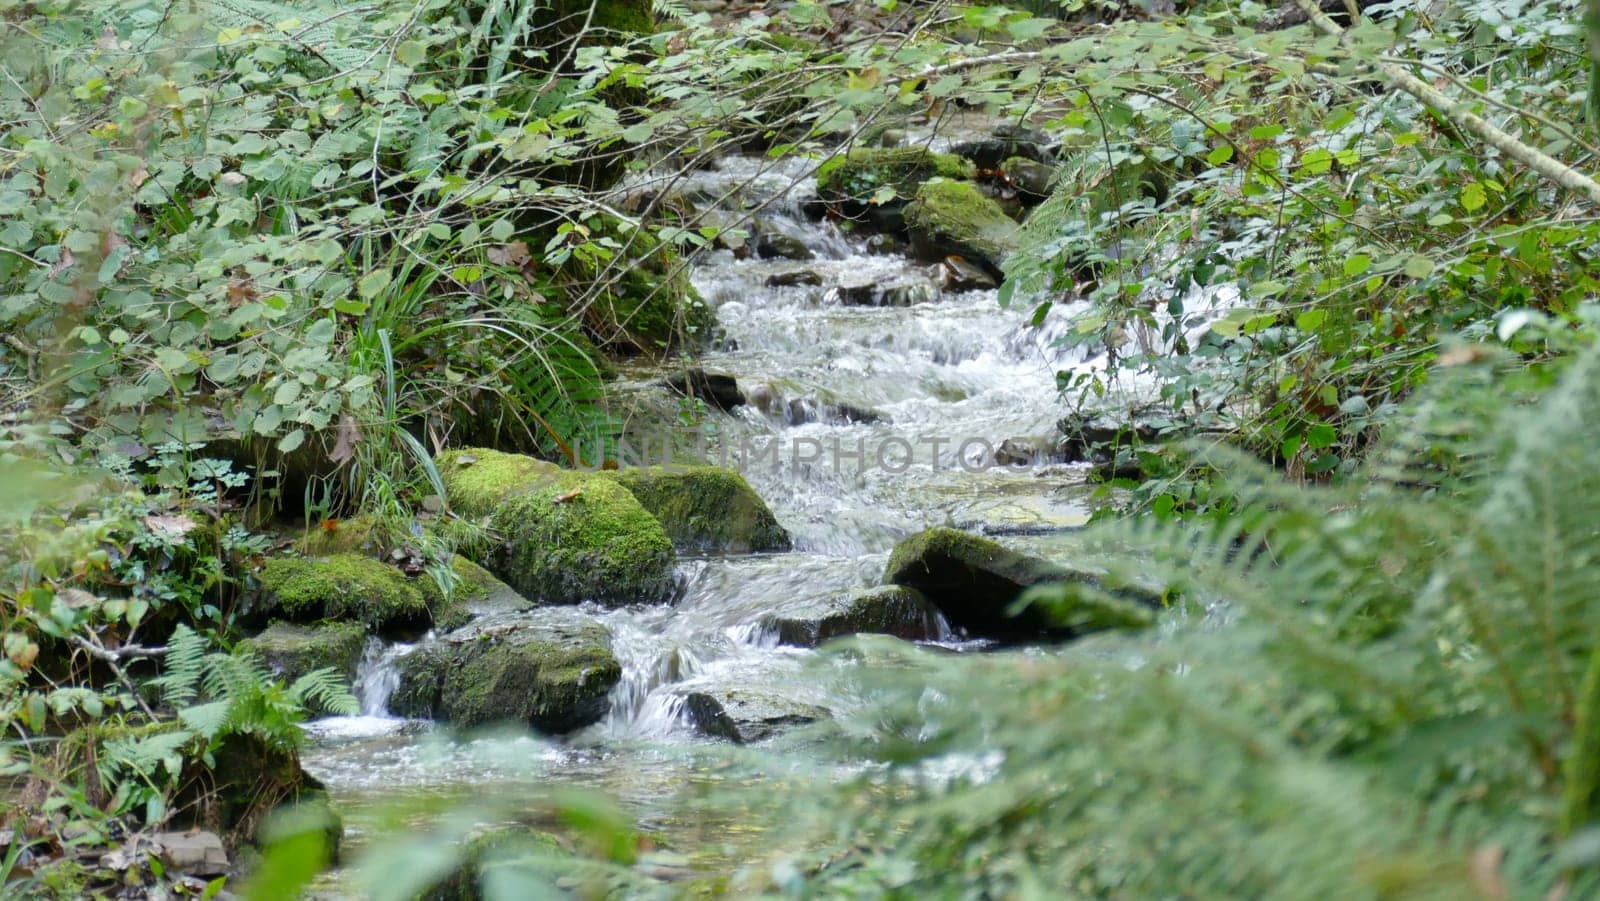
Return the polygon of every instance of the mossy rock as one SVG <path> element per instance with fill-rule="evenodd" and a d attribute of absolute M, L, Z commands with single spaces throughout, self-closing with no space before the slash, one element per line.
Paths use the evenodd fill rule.
<path fill-rule="evenodd" d="M 239 643 L 239 648 L 253 652 L 286 681 L 292 681 L 314 670 L 332 667 L 348 681 L 354 680 L 366 642 L 366 629 L 360 622 L 334 622 L 315 625 L 276 623 L 261 633 Z"/>
<path fill-rule="evenodd" d="M 520 825 L 492 827 L 466 840 L 458 850 L 458 863 L 450 874 L 422 894 L 424 901 L 477 901 L 485 896 L 483 885 L 485 876 L 499 869 L 528 867 L 533 873 L 542 873 L 552 856 L 564 855 L 566 851 L 554 835 Z"/>
<path fill-rule="evenodd" d="M 1018 226 L 995 201 L 970 182 L 941 180 L 924 183 L 905 210 L 905 219 L 914 249 L 920 256 L 937 261 L 952 255 L 960 256 L 999 276 L 1002 263 L 1016 249 Z"/>
<path fill-rule="evenodd" d="M 675 249 L 662 243 L 650 228 L 624 228 L 620 220 L 604 216 L 592 223 L 592 239 L 608 238 L 626 250 L 627 260 L 598 264 L 575 257 L 562 269 L 562 276 L 586 288 L 600 285 L 599 293 L 588 300 L 581 312 L 586 330 L 603 349 L 630 355 L 661 356 L 676 350 L 703 346 L 716 330 L 716 315 L 693 287 L 685 261 Z"/>
<path fill-rule="evenodd" d="M 920 592 L 906 586 L 890 585 L 856 591 L 825 606 L 814 615 L 789 615 L 768 618 L 762 623 L 781 644 L 802 647 L 814 647 L 831 638 L 860 634 L 885 634 L 911 641 L 940 639 L 945 630 L 939 610 Z"/>
<path fill-rule="evenodd" d="M 889 148 L 859 148 L 828 160 L 817 170 L 818 198 L 834 213 L 851 219 L 878 231 L 904 234 L 907 222 L 903 216 L 906 204 L 924 182 L 934 178 L 965 179 L 974 177 L 975 169 L 970 162 L 952 154 L 933 152 L 922 146 Z M 895 196 L 884 202 L 873 202 L 882 188 L 892 188 Z"/>
<path fill-rule="evenodd" d="M 520 722 L 551 734 L 565 733 L 597 721 L 606 713 L 609 691 L 621 677 L 621 667 L 609 650 L 609 636 L 597 623 L 539 623 L 455 636 L 421 647 L 399 659 L 400 683 L 390 700 L 390 708 L 400 715 L 439 718 L 465 728 L 498 722 Z"/>
<path fill-rule="evenodd" d="M 912 536 L 897 544 L 886 566 L 885 582 L 919 589 L 955 626 L 975 635 L 1005 639 L 1025 638 L 1049 634 L 1069 636 L 1095 630 L 1149 624 L 1147 619 L 1133 617 L 1126 604 L 1109 602 L 1112 597 L 1131 604 L 1160 605 L 1160 594 L 1136 585 L 1108 585 L 1100 574 L 1067 568 L 1045 560 L 1010 550 L 992 540 L 946 527 L 936 527 Z M 1085 602 L 1074 608 L 1051 605 L 1045 597 L 1017 611 L 1013 604 L 1025 589 L 1046 585 L 1080 586 L 1072 592 Z"/>
<path fill-rule="evenodd" d="M 659 521 L 678 550 L 723 553 L 787 550 L 791 547 L 790 536 L 757 493 L 740 474 L 732 470 L 714 466 L 675 466 L 625 470 L 611 474 Z"/>
<path fill-rule="evenodd" d="M 558 605 L 589 600 L 612 604 L 666 601 L 673 592 L 675 553 L 663 526 L 617 480 L 598 474 L 566 470 L 533 458 L 483 449 L 444 452 L 437 460 L 452 508 L 462 516 L 485 519 L 502 540 L 481 562 L 532 601 Z"/>
<path fill-rule="evenodd" d="M 434 621 L 430 598 L 438 605 L 439 596 L 436 584 L 428 576 L 409 576 L 390 564 L 361 554 L 345 553 L 318 558 L 284 557 L 269 559 L 257 575 L 261 588 L 260 613 L 298 623 L 325 620 L 354 620 L 364 623 L 370 630 L 384 632 L 420 631 L 429 627 Z"/>

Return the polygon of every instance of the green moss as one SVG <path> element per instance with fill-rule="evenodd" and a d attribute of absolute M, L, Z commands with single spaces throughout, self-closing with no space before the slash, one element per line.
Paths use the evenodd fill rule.
<path fill-rule="evenodd" d="M 437 461 L 452 505 L 461 515 L 488 518 L 490 527 L 501 539 L 486 558 L 489 568 L 531 600 L 554 604 L 593 600 L 608 603 L 663 601 L 671 593 L 675 560 L 672 545 L 661 525 L 625 488 L 603 475 L 566 470 L 526 457 L 480 449 L 445 452 Z"/>
<path fill-rule="evenodd" d="M 921 255 L 935 258 L 956 254 L 998 273 L 1001 264 L 1015 249 L 1018 226 L 995 201 L 986 196 L 970 182 L 940 180 L 923 183 L 905 211 L 905 220 L 914 245 Z"/>
<path fill-rule="evenodd" d="M 432 621 L 429 601 L 439 597 L 436 584 L 426 577 L 411 577 L 385 562 L 358 554 L 344 553 L 321 558 L 276 558 L 269 560 L 258 574 L 265 613 L 300 622 L 355 619 L 375 630 L 426 628 Z"/>
<path fill-rule="evenodd" d="M 359 622 L 339 622 L 311 626 L 277 623 L 261 633 L 240 643 L 239 647 L 253 652 L 287 680 L 292 681 L 313 670 L 331 667 L 353 681 L 366 641 L 365 627 Z"/>
<path fill-rule="evenodd" d="M 753 551 L 786 550 L 791 546 L 790 538 L 765 503 L 738 472 L 714 466 L 675 466 L 628 470 L 611 474 L 659 521 L 678 548 L 704 552 L 745 553 Z"/>
<path fill-rule="evenodd" d="M 443 642 L 421 648 L 401 659 L 401 683 L 391 700 L 392 709 L 405 715 L 438 717 L 464 727 L 514 720 L 551 733 L 563 733 L 596 722 L 605 713 L 609 692 L 621 676 L 620 666 L 609 650 L 609 639 L 603 627 L 590 623 L 581 625 L 547 626 L 479 636 L 456 642 Z"/>
<path fill-rule="evenodd" d="M 627 36 L 652 34 L 658 29 L 651 0 L 607 0 L 592 4 L 583 0 L 556 0 L 551 5 L 548 20 L 564 34 L 576 34 L 586 21 L 590 30 L 605 30 Z"/>
<path fill-rule="evenodd" d="M 922 146 L 889 148 L 859 148 L 826 161 L 817 171 L 819 195 L 826 201 L 851 201 L 866 203 L 884 186 L 892 187 L 901 198 L 910 198 L 921 184 L 932 178 L 967 179 L 974 176 L 975 170 L 970 162 L 951 154 L 933 152 Z"/>
<path fill-rule="evenodd" d="M 309 556 L 324 556 L 333 554 L 363 552 L 369 554 L 379 551 L 379 543 L 374 533 L 375 524 L 371 517 L 363 515 L 344 520 L 332 520 L 306 529 L 295 545 L 298 551 Z"/>

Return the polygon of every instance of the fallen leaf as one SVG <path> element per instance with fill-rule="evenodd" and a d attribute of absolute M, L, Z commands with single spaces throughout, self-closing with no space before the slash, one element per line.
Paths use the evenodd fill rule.
<path fill-rule="evenodd" d="M 149 515 L 142 518 L 143 524 L 152 532 L 168 540 L 182 539 L 190 532 L 198 528 L 198 523 L 185 514 L 174 514 L 172 515 Z"/>
<path fill-rule="evenodd" d="M 580 496 L 581 492 L 581 488 L 575 488 L 554 499 L 553 503 L 559 504 L 568 502 Z"/>

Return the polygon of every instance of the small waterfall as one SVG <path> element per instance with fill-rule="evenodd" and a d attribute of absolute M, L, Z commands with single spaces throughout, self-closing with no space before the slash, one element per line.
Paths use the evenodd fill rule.
<path fill-rule="evenodd" d="M 399 644 L 387 645 L 376 637 L 370 637 L 367 643 L 352 688 L 361 705 L 361 714 L 368 717 L 387 718 L 389 714 L 387 708 L 388 700 L 399 684 L 398 660 L 415 648 L 415 644 Z"/>
<path fill-rule="evenodd" d="M 611 693 L 606 728 L 611 734 L 637 736 L 670 734 L 680 727 L 681 699 L 655 691 L 662 686 L 682 682 L 702 669 L 701 660 L 690 650 L 679 645 L 663 651 L 657 642 L 627 642 L 614 635 L 613 650 L 623 667 L 622 677 Z"/>

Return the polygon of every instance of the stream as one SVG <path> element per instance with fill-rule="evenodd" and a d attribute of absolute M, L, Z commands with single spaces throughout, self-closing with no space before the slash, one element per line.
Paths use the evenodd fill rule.
<path fill-rule="evenodd" d="M 1084 466 L 1060 465 L 994 466 L 992 450 L 1007 439 L 1050 434 L 1063 409 L 1056 391 L 1056 371 L 1100 363 L 1055 346 L 1052 328 L 1030 328 L 1027 310 L 1002 310 L 994 290 L 946 291 L 927 266 L 900 254 L 869 252 L 866 240 L 802 215 L 799 204 L 815 187 L 796 164 L 737 157 L 689 177 L 688 196 L 733 195 L 744 204 L 763 203 L 759 226 L 804 246 L 811 260 L 740 258 L 727 249 L 701 253 L 692 280 L 717 313 L 726 335 L 699 361 L 706 371 L 733 375 L 752 403 L 710 416 L 716 433 L 712 449 L 742 471 L 794 538 L 792 552 L 723 557 L 680 556 L 681 597 L 675 604 L 607 610 L 594 606 L 487 615 L 536 620 L 549 615 L 593 617 L 607 628 L 623 672 L 603 722 L 557 741 L 518 731 L 459 737 L 429 723 L 392 718 L 384 706 L 406 645 L 370 646 L 356 684 L 364 713 L 310 723 L 305 768 L 327 784 L 346 823 L 346 849 L 356 849 L 379 828 L 392 827 L 395 799 L 462 800 L 525 786 L 569 785 L 597 789 L 618 800 L 644 830 L 659 832 L 665 846 L 694 851 L 696 868 L 736 862 L 742 853 L 727 829 L 674 817 L 674 798 L 697 782 L 721 743 L 698 734 L 683 709 L 690 691 L 751 694 L 779 709 L 823 716 L 849 703 L 804 674 L 816 651 L 779 646 L 760 621 L 766 616 L 805 609 L 820 597 L 878 584 L 888 553 L 900 538 L 931 525 L 948 525 L 989 534 L 1024 551 L 1045 552 L 1088 518 Z M 627 372 L 617 391 L 650 393 L 660 371 Z M 744 460 L 736 449 L 775 441 L 779 455 Z M 875 306 L 844 301 L 887 294 L 911 303 Z M 982 647 L 949 634 L 938 643 L 958 651 Z M 802 270 L 811 284 L 769 287 Z"/>

